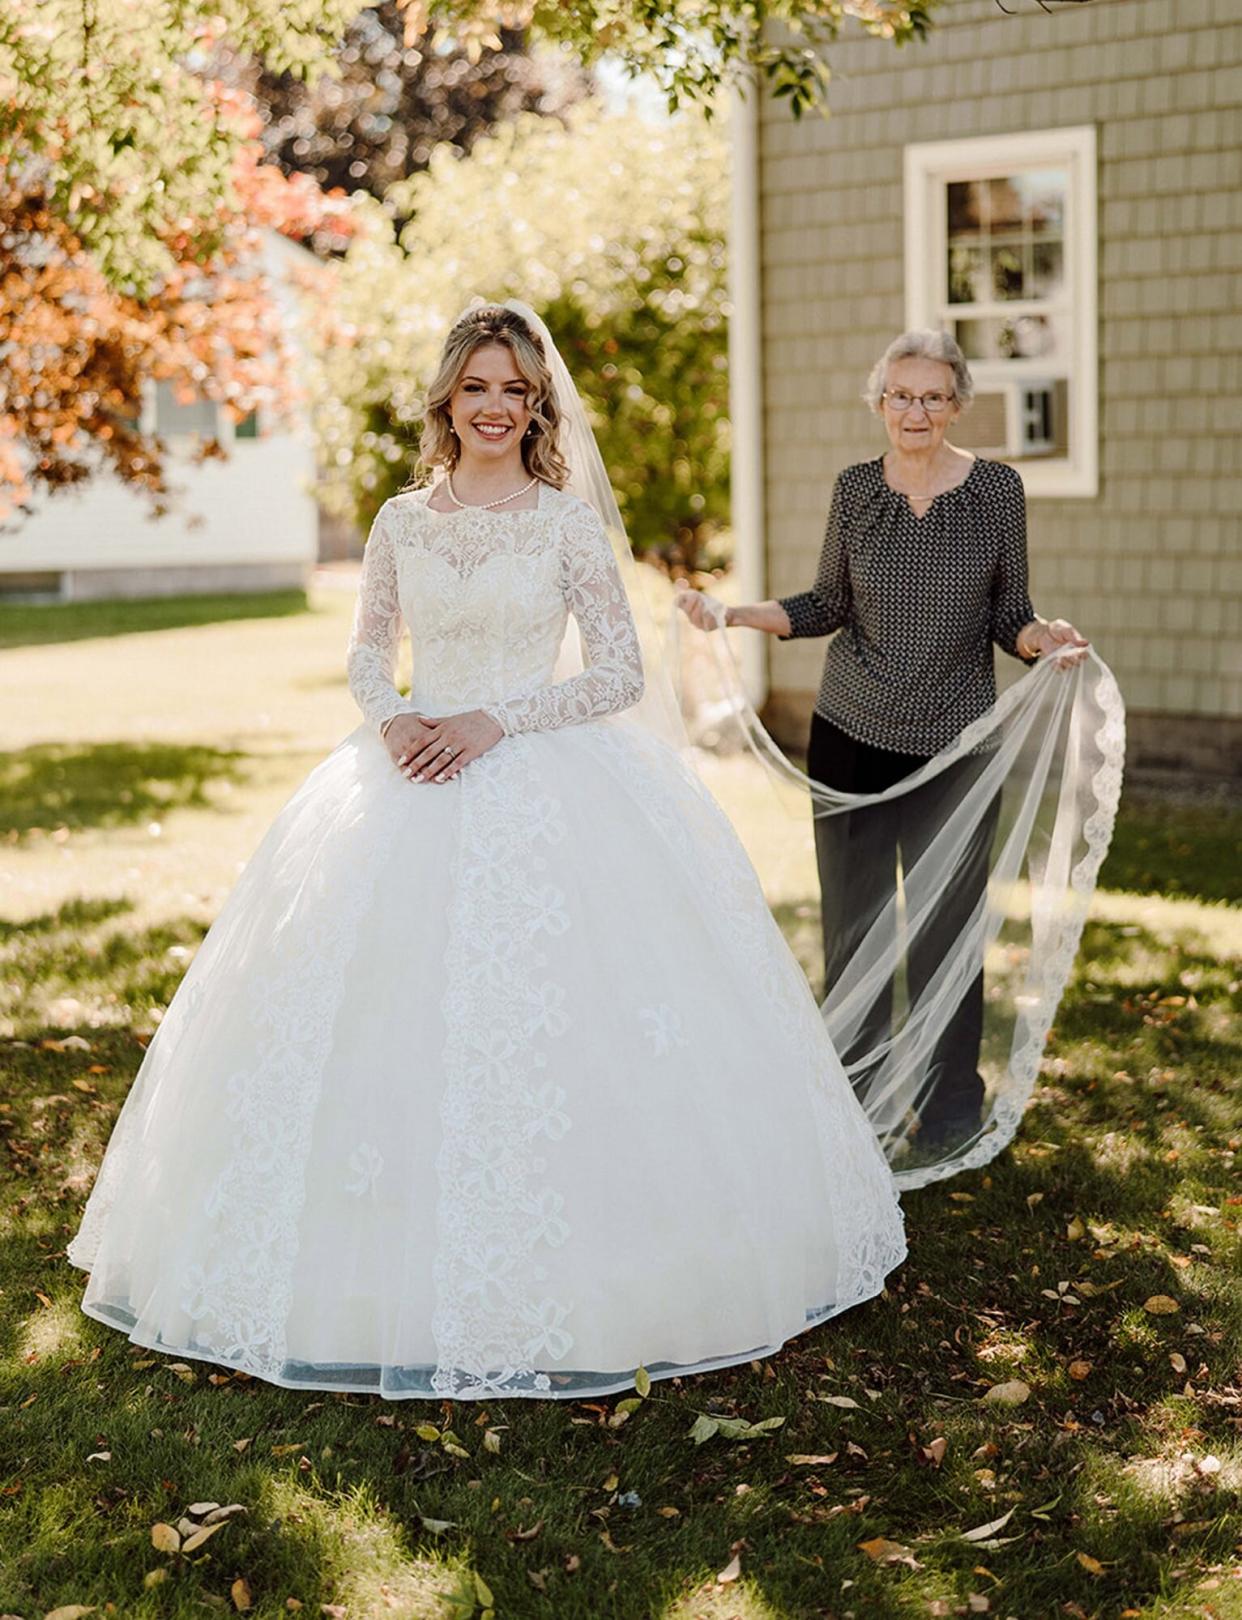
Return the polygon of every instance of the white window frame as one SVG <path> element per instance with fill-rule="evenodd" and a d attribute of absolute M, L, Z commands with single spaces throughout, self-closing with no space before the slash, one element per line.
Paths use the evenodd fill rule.
<path fill-rule="evenodd" d="M 1098 493 L 1098 352 L 1096 127 L 1083 126 L 907 145 L 904 152 L 906 321 L 909 328 L 941 326 L 941 312 L 947 301 L 947 226 L 946 187 L 951 182 L 1002 178 L 1017 171 L 1064 166 L 1069 176 L 1063 237 L 1070 320 L 1069 453 L 1064 459 L 1015 458 L 1012 463 L 1021 476 L 1028 495 L 1050 497 L 1095 497 Z M 1047 369 L 1038 359 L 1005 363 L 1006 377 L 1037 376 Z"/>
<path fill-rule="evenodd" d="M 236 431 L 238 425 L 223 405 L 217 402 L 216 416 L 218 441 L 225 450 L 259 443 L 268 436 L 268 425 L 263 407 L 257 407 L 258 430 L 254 438 L 238 438 Z M 155 381 L 147 380 L 143 385 L 139 416 L 140 428 L 143 433 L 150 435 L 157 431 L 157 398 Z M 174 447 L 195 435 L 175 434 L 170 436 Z"/>

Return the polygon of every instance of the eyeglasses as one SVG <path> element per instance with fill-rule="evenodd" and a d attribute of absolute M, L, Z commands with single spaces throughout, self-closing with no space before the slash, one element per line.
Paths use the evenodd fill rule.
<path fill-rule="evenodd" d="M 902 390 L 886 391 L 880 397 L 897 413 L 906 412 L 913 404 L 919 403 L 928 415 L 942 414 L 955 400 L 956 396 L 937 391 L 933 391 L 920 395 L 914 395 Z"/>

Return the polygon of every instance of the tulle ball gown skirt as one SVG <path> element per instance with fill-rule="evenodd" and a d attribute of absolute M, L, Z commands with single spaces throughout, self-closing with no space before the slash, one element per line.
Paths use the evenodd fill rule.
<path fill-rule="evenodd" d="M 640 1365 L 656 1376 L 710 1369 L 768 1353 L 799 1332 L 876 1294 L 906 1250 L 893 1180 L 826 1035 L 814 1000 L 767 909 L 758 881 L 725 816 L 673 750 L 620 724 L 600 721 L 506 739 L 449 785 L 409 783 L 368 728 L 353 733 L 311 773 L 276 819 L 230 895 L 158 1029 L 120 1116 L 68 1258 L 90 1273 L 82 1309 L 146 1347 L 246 1370 L 279 1385 L 406 1397 L 581 1396 L 627 1388 Z"/>

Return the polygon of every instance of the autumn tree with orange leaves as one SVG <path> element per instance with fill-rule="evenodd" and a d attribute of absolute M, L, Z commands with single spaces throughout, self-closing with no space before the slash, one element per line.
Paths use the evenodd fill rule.
<path fill-rule="evenodd" d="M 359 7 L 356 0 L 294 8 L 258 0 L 148 8 L 120 0 L 16 0 L 0 16 L 0 515 L 9 515 L 35 488 L 62 489 L 106 468 L 159 505 L 167 491 L 166 447 L 141 422 L 142 393 L 149 380 L 168 380 L 181 394 L 213 396 L 239 417 L 258 407 L 287 405 L 293 368 L 263 265 L 262 231 L 349 233 L 343 201 L 326 197 L 311 180 L 261 163 L 260 121 L 249 99 L 213 81 L 209 69 L 227 23 L 230 44 L 262 52 L 278 69 L 305 71 L 320 61 Z"/>
<path fill-rule="evenodd" d="M 181 393 L 214 396 L 237 415 L 283 398 L 292 372 L 258 252 L 261 230 L 348 234 L 347 214 L 307 177 L 264 165 L 253 103 L 219 79 L 223 62 L 251 59 L 269 74 L 313 81 L 336 70 L 333 54 L 367 0 L 9 0 L 0 10 L 0 519 L 37 488 L 61 489 L 106 468 L 159 502 L 166 491 L 165 447 L 142 427 L 141 400 L 148 379 L 166 379 Z M 398 0 L 405 47 L 459 48 L 472 63 L 504 48 L 505 30 L 517 30 L 587 64 L 606 51 L 631 71 L 652 74 L 672 104 L 709 101 L 725 83 L 756 76 L 797 113 L 820 98 L 826 74 L 822 48 L 848 20 L 899 42 L 926 32 L 934 0 L 674 0 L 636 5 L 613 0 Z M 774 22 L 784 31 L 773 45 L 768 31 Z"/>

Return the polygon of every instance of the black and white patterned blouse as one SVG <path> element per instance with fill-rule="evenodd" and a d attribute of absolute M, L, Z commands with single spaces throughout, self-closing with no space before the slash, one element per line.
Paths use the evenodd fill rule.
<path fill-rule="evenodd" d="M 781 599 L 796 638 L 839 632 L 829 645 L 815 710 L 858 741 L 902 753 L 931 756 L 996 701 L 992 641 L 1014 657 L 1017 633 L 1036 616 L 1028 594 L 1024 488 L 1018 472 L 1005 464 L 977 457 L 962 484 L 935 497 L 922 518 L 915 516 L 906 497 L 886 484 L 882 457 L 845 468 L 836 481 L 816 580 L 812 590 Z"/>

